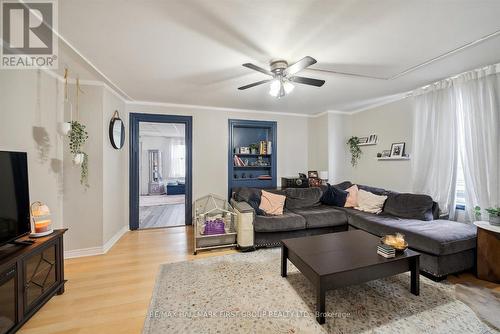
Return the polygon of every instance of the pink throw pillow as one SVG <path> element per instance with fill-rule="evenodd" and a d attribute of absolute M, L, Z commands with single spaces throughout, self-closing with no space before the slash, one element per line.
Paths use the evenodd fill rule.
<path fill-rule="evenodd" d="M 354 185 L 349 188 L 345 190 L 349 193 L 348 194 L 344 207 L 348 207 L 349 208 L 358 206 L 358 193 L 359 189 L 358 189 L 357 185 Z"/>
<path fill-rule="evenodd" d="M 261 193 L 261 202 L 259 208 L 269 215 L 283 215 L 283 208 L 286 200 L 286 196 L 272 193 L 262 190 Z"/>

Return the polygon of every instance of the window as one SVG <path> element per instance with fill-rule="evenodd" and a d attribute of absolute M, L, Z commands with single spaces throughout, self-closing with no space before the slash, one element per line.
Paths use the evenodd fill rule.
<path fill-rule="evenodd" d="M 456 209 L 465 210 L 465 184 L 463 168 L 461 159 L 458 159 L 457 169 L 456 190 Z"/>
<path fill-rule="evenodd" d="M 186 163 L 185 158 L 185 151 L 186 149 L 183 138 L 182 140 L 172 140 L 171 144 L 170 169 L 169 173 L 169 177 L 185 177 L 185 167 Z"/>

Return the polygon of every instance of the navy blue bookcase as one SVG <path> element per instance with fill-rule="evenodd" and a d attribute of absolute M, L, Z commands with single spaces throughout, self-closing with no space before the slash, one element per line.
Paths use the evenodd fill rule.
<path fill-rule="evenodd" d="M 277 124 L 273 121 L 263 121 L 243 120 L 229 119 L 229 126 L 228 165 L 228 197 L 230 197 L 233 188 L 240 187 L 271 188 L 276 188 L 277 184 Z M 240 147 L 248 147 L 252 144 L 258 144 L 262 141 L 271 142 L 271 151 L 266 154 L 242 154 L 237 151 Z M 235 166 L 234 159 L 235 154 L 245 162 L 249 162 L 247 166 Z M 266 166 L 255 165 L 257 160 L 265 161 Z M 272 178 L 264 180 L 258 177 L 264 175 L 268 175 Z"/>

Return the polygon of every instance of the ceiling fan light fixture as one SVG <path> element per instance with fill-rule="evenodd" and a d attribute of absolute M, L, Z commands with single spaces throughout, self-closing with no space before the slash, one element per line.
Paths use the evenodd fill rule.
<path fill-rule="evenodd" d="M 295 87 L 293 84 L 287 81 L 286 80 L 283 84 L 286 95 L 290 94 L 294 89 Z"/>
<path fill-rule="evenodd" d="M 276 79 L 275 79 L 271 82 L 270 87 L 269 94 L 274 97 L 279 97 L 280 92 L 281 88 L 281 84 L 280 80 Z"/>

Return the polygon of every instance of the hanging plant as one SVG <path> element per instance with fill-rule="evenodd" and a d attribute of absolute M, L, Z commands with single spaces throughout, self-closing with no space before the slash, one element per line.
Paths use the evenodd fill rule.
<path fill-rule="evenodd" d="M 70 151 L 73 155 L 73 162 L 78 165 L 80 165 L 81 171 L 81 176 L 80 181 L 83 186 L 88 187 L 88 155 L 82 151 L 82 147 L 86 142 L 88 138 L 88 134 L 86 130 L 86 126 L 81 123 L 77 121 L 71 121 L 71 130 L 69 134 L 69 145 Z"/>
<path fill-rule="evenodd" d="M 359 146 L 360 141 L 358 137 L 354 136 L 348 139 L 347 143 L 348 147 L 351 154 L 351 163 L 354 168 L 357 165 L 358 161 L 361 156 L 362 152 Z"/>

